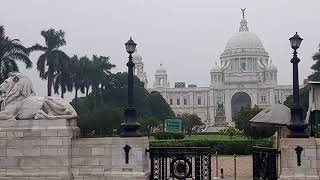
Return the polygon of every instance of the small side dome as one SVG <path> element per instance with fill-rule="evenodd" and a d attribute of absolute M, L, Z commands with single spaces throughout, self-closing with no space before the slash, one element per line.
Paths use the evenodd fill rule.
<path fill-rule="evenodd" d="M 159 74 L 166 74 L 166 70 L 162 63 L 161 63 L 159 68 L 156 70 L 156 74 L 158 75 Z"/>
<path fill-rule="evenodd" d="M 137 48 L 136 48 L 134 53 L 132 55 L 134 64 L 135 63 L 139 63 L 140 62 L 141 64 L 142 60 L 142 57 L 138 52 Z"/>
<path fill-rule="evenodd" d="M 276 71 L 277 69 L 277 68 L 272 62 L 272 61 L 271 59 L 269 64 L 266 68 L 266 70 L 271 70 Z"/>
<path fill-rule="evenodd" d="M 215 62 L 213 68 L 209 71 L 212 72 L 221 72 L 222 70 L 221 66 L 219 66 L 217 62 Z"/>

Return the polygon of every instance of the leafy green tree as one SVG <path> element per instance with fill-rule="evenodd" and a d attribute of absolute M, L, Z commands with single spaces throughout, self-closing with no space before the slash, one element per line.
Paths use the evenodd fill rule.
<path fill-rule="evenodd" d="M 83 72 L 79 58 L 75 55 L 69 60 L 71 61 L 70 68 L 69 68 L 71 72 L 71 77 L 74 89 L 75 89 L 75 101 L 77 101 L 78 97 L 78 91 L 80 90 L 81 93 L 83 93 L 85 92 L 84 85 L 84 78 L 85 72 Z"/>
<path fill-rule="evenodd" d="M 240 111 L 238 113 L 235 118 L 235 127 L 243 132 L 246 136 L 254 138 L 266 138 L 271 136 L 275 134 L 276 129 L 274 128 L 254 127 L 251 126 L 249 121 L 257 114 L 262 110 L 262 109 L 256 106 L 254 108 L 248 107 L 242 107 Z"/>
<path fill-rule="evenodd" d="M 161 124 L 160 120 L 154 117 L 151 117 L 147 118 L 140 118 L 138 121 L 141 125 L 140 131 L 143 132 L 147 133 L 148 135 L 151 132 Z"/>
<path fill-rule="evenodd" d="M 195 114 L 191 114 L 185 113 L 181 115 L 181 118 L 183 126 L 184 131 L 188 133 L 190 135 L 192 131 L 196 131 L 195 132 L 199 130 L 200 126 L 204 125 L 203 124 L 200 117 L 199 117 Z"/>
<path fill-rule="evenodd" d="M 66 55 L 67 54 L 58 48 L 63 47 L 66 43 L 64 36 L 66 34 L 61 30 L 56 31 L 55 29 L 50 29 L 46 31 L 41 31 L 41 35 L 45 40 L 45 45 L 43 46 L 37 44 L 31 48 L 34 50 L 42 51 L 44 53 L 43 54 L 39 56 L 37 63 L 37 70 L 39 71 L 41 79 L 47 79 L 48 83 L 47 85 L 48 91 L 48 96 L 52 96 L 52 89 L 54 82 L 54 77 L 58 70 L 62 67 L 61 63 L 70 58 Z M 48 66 L 47 68 L 45 67 Z"/>
<path fill-rule="evenodd" d="M 87 97 L 89 93 L 89 89 L 91 86 L 91 81 L 90 74 L 92 70 L 91 65 L 92 67 L 91 63 L 92 64 L 89 58 L 85 56 L 83 57 L 81 57 L 79 61 L 81 70 L 82 74 L 83 72 L 82 82 L 81 86 L 85 88 L 86 97 Z"/>
<path fill-rule="evenodd" d="M 99 85 L 103 91 L 103 89 L 106 83 L 107 78 L 111 73 L 111 71 L 110 70 L 116 66 L 112 64 L 111 64 L 109 60 L 110 60 L 110 57 L 100 56 L 93 55 L 92 60 L 92 65 L 90 75 L 92 85 L 92 89 L 93 93 L 98 93 Z"/>
<path fill-rule="evenodd" d="M 71 92 L 73 89 L 73 84 L 72 75 L 73 77 L 72 70 L 72 63 L 73 63 L 69 58 L 65 59 L 60 58 L 59 60 L 60 62 L 58 65 L 56 72 L 54 76 L 54 85 L 53 83 L 54 89 L 54 93 L 59 94 L 59 87 L 60 89 L 61 98 L 64 98 L 64 94 L 68 91 Z"/>
<path fill-rule="evenodd" d="M 156 91 L 154 91 L 150 93 L 149 97 L 151 98 L 150 105 L 151 111 L 153 116 L 159 117 L 157 118 L 161 121 L 167 118 L 174 117 L 175 115 L 170 106 L 165 100 L 162 95 L 158 92 Z M 163 122 L 159 122 L 161 123 Z"/>
<path fill-rule="evenodd" d="M 32 63 L 30 59 L 29 58 L 29 53 L 31 49 L 26 48 L 26 47 L 21 44 L 19 39 L 11 39 L 5 35 L 5 30 L 3 26 L 0 26 L 0 82 L 1 84 L 4 80 L 4 79 L 8 78 L 8 73 L 11 72 L 15 71 L 19 71 L 18 65 L 17 65 L 16 61 L 20 61 L 24 63 L 27 69 L 32 67 Z"/>
<path fill-rule="evenodd" d="M 310 87 L 306 86 L 302 88 L 301 88 L 299 92 L 300 102 L 301 106 L 303 110 L 303 118 L 305 118 L 308 110 L 309 104 L 309 88 Z M 291 108 L 291 107 L 293 103 L 293 96 L 291 95 L 289 96 L 288 96 L 284 102 L 284 106 L 285 105 L 290 108 Z"/>
<path fill-rule="evenodd" d="M 315 71 L 310 75 L 308 76 L 308 80 L 315 81 L 320 81 L 320 43 L 319 45 L 319 50 L 312 56 L 314 57 L 312 57 L 314 61 L 316 61 L 314 65 L 311 66 L 311 69 Z"/>
<path fill-rule="evenodd" d="M 121 123 L 124 119 L 124 111 L 127 105 L 127 73 L 117 73 L 108 75 L 109 82 L 105 86 L 103 89 L 102 98 L 103 100 L 101 105 L 96 106 L 96 102 L 100 99 L 100 95 L 92 92 L 85 97 L 78 98 L 78 101 L 73 100 L 71 104 L 73 105 L 79 115 L 78 122 L 80 128 L 89 129 L 87 128 L 98 129 L 102 128 L 107 129 L 111 133 L 115 129 L 119 129 Z M 134 77 L 134 106 L 137 112 L 137 118 L 142 124 L 142 131 L 146 132 L 162 123 L 162 117 L 171 117 L 174 115 L 170 107 L 162 97 L 161 98 L 155 93 L 149 93 L 144 87 L 143 83 L 136 77 Z M 158 108 L 152 107 L 158 104 Z M 108 126 L 108 122 L 113 125 Z M 153 102 L 158 101 L 160 102 Z"/>
<path fill-rule="evenodd" d="M 232 126 L 229 127 L 225 129 L 224 130 L 224 134 L 228 135 L 230 138 L 231 138 L 237 135 L 238 133 L 239 135 L 239 129 L 236 128 Z"/>

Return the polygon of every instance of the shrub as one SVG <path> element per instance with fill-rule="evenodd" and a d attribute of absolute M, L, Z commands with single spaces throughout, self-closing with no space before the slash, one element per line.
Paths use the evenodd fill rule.
<path fill-rule="evenodd" d="M 166 132 L 158 132 L 160 133 L 155 133 L 154 136 L 155 139 L 158 140 L 162 140 L 177 139 L 184 139 L 185 137 L 186 136 L 182 133 L 178 133 Z"/>
<path fill-rule="evenodd" d="M 217 151 L 219 153 L 217 154 L 226 155 L 231 155 L 235 154 L 240 155 L 247 155 L 252 154 L 252 147 L 254 146 L 267 147 L 273 147 L 274 140 L 270 139 L 259 139 L 257 140 L 250 140 L 242 141 L 236 140 L 232 141 L 228 140 L 181 140 L 177 141 L 173 140 L 151 141 L 150 142 L 150 147 L 211 147 L 213 152 Z"/>

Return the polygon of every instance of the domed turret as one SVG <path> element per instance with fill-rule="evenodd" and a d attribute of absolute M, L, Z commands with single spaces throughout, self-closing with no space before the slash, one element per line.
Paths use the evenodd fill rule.
<path fill-rule="evenodd" d="M 142 57 L 138 52 L 137 48 L 136 48 L 134 53 L 132 54 L 133 60 L 133 61 L 135 64 L 140 63 L 142 63 Z"/>
<path fill-rule="evenodd" d="M 215 62 L 213 67 L 210 71 L 211 79 L 211 85 L 217 85 L 222 84 L 223 80 L 223 78 L 222 67 L 217 64 L 219 63 Z"/>
<path fill-rule="evenodd" d="M 219 66 L 217 62 L 215 62 L 213 68 L 209 71 L 212 72 L 221 72 L 222 70 L 221 66 Z"/>
<path fill-rule="evenodd" d="M 138 53 L 137 47 L 132 55 L 134 64 L 135 64 L 134 69 L 134 75 L 136 75 L 140 80 L 140 81 L 144 83 L 144 87 L 147 88 L 147 82 L 148 84 L 147 77 L 147 76 L 145 72 L 144 71 L 144 64 L 142 60 L 142 56 Z"/>
<path fill-rule="evenodd" d="M 162 63 L 161 63 L 159 68 L 156 71 L 155 78 L 155 82 L 153 83 L 153 87 L 156 88 L 160 88 L 165 87 L 165 88 L 169 87 L 168 76 L 166 70 L 163 65 Z"/>
<path fill-rule="evenodd" d="M 277 71 L 277 67 L 273 64 L 271 59 L 270 58 L 270 62 L 266 68 L 268 70 L 273 70 Z"/>

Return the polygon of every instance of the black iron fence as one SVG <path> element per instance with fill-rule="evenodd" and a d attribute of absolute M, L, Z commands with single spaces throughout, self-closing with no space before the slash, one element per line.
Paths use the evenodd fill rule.
<path fill-rule="evenodd" d="M 257 147 L 253 147 L 253 180 L 274 180 L 278 179 L 277 176 L 277 158 L 279 153 L 280 153 L 277 149 L 273 148 Z"/>
<path fill-rule="evenodd" d="M 159 180 L 178 179 L 182 179 L 207 180 L 211 180 L 211 155 L 212 153 L 211 148 L 205 147 L 153 147 L 148 150 L 150 154 L 151 164 L 151 171 L 150 180 Z"/>

